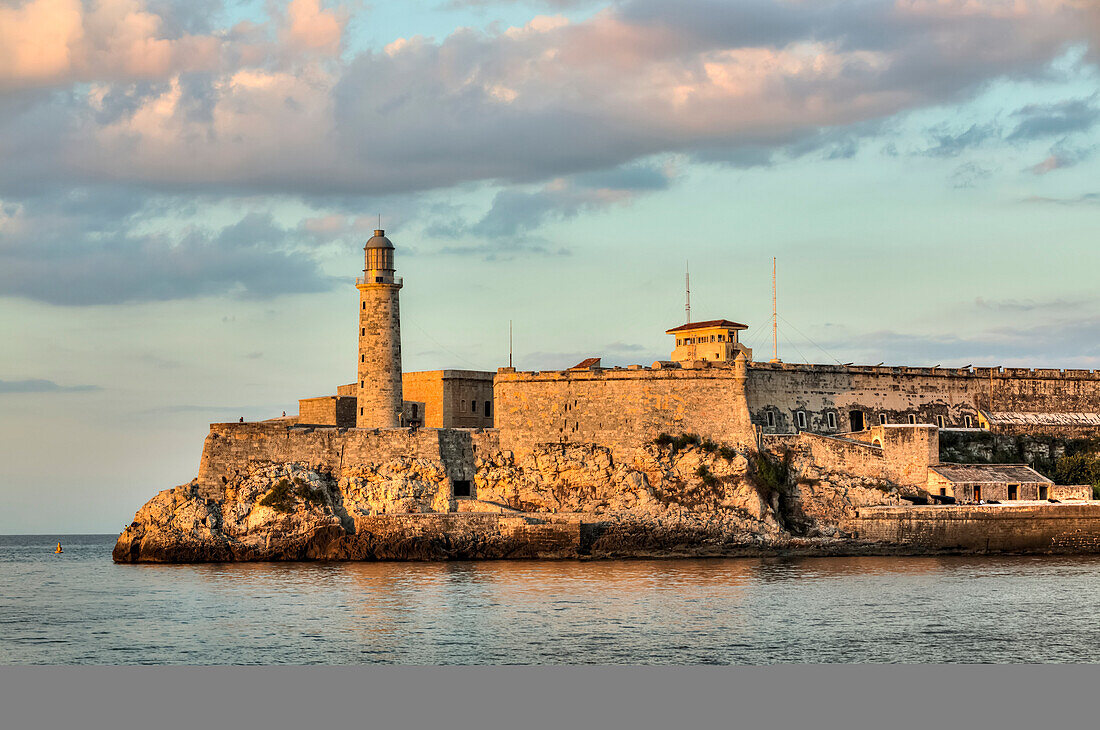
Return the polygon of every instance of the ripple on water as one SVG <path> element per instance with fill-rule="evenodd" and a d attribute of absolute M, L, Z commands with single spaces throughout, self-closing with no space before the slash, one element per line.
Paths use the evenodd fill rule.
<path fill-rule="evenodd" d="M 52 555 L 57 536 L 0 538 L 0 663 L 143 664 L 336 664 L 359 663 L 444 664 L 584 663 L 705 664 L 803 662 L 1100 662 L 1100 558 L 1089 556 L 761 559 L 577 562 L 356 563 L 165 566 L 116 566 L 109 561 L 114 536 L 61 536 L 67 553 Z"/>

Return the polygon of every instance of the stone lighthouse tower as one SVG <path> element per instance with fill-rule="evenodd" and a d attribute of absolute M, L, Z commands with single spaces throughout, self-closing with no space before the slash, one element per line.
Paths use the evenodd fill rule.
<path fill-rule="evenodd" d="M 399 298 L 402 280 L 394 276 L 394 246 L 381 230 L 376 230 L 365 246 L 365 263 L 364 276 L 355 281 L 360 294 L 358 386 L 356 428 L 395 428 L 401 426 L 401 414 L 403 406 Z"/>

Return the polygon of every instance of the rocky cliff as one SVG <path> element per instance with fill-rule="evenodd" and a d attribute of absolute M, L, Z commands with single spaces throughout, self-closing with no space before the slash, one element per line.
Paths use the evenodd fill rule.
<path fill-rule="evenodd" d="M 900 498 L 885 485 L 818 471 L 805 455 L 768 457 L 697 442 L 642 446 L 617 452 L 592 444 L 542 445 L 520 455 L 501 449 L 479 449 L 472 459 L 474 498 L 456 500 L 452 496 L 452 473 L 442 459 L 396 456 L 334 469 L 303 462 L 249 463 L 224 475 L 222 493 L 212 496 L 195 481 L 160 493 L 142 507 L 119 539 L 113 554 L 117 562 L 194 562 L 240 560 L 423 559 L 755 554 L 783 549 L 827 549 L 846 536 L 838 526 L 862 504 L 898 504 Z"/>

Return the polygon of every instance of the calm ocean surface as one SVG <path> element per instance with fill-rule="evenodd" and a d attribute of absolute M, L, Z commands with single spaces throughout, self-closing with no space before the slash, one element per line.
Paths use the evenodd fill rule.
<path fill-rule="evenodd" d="M 109 559 L 115 536 L 0 536 L 0 664 L 503 664 L 673 664 L 811 662 L 1100 662 L 1100 557 L 724 559 L 672 561 L 257 564 L 179 566 L 115 565 Z M 63 555 L 51 552 L 57 538 L 63 542 Z"/>

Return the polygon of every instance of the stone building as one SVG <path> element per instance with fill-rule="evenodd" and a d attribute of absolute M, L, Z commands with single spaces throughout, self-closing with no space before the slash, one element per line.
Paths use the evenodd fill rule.
<path fill-rule="evenodd" d="M 1052 494 L 1053 482 L 1025 464 L 962 464 L 942 463 L 929 468 L 928 491 L 934 495 L 951 497 L 961 500 L 972 501 L 989 500 L 1006 501 L 1029 500 L 1047 500 Z"/>
<path fill-rule="evenodd" d="M 698 360 L 717 361 L 732 363 L 740 351 L 751 361 L 752 350 L 739 343 L 738 332 L 748 329 L 746 325 L 723 319 L 689 323 L 667 330 L 666 334 L 675 335 L 675 348 L 671 355 L 671 362 L 686 362 Z"/>
<path fill-rule="evenodd" d="M 490 372 L 446 369 L 405 373 L 403 377 L 403 388 L 405 396 L 407 413 L 412 423 L 429 428 L 492 428 L 494 423 L 493 384 L 494 374 Z"/>

